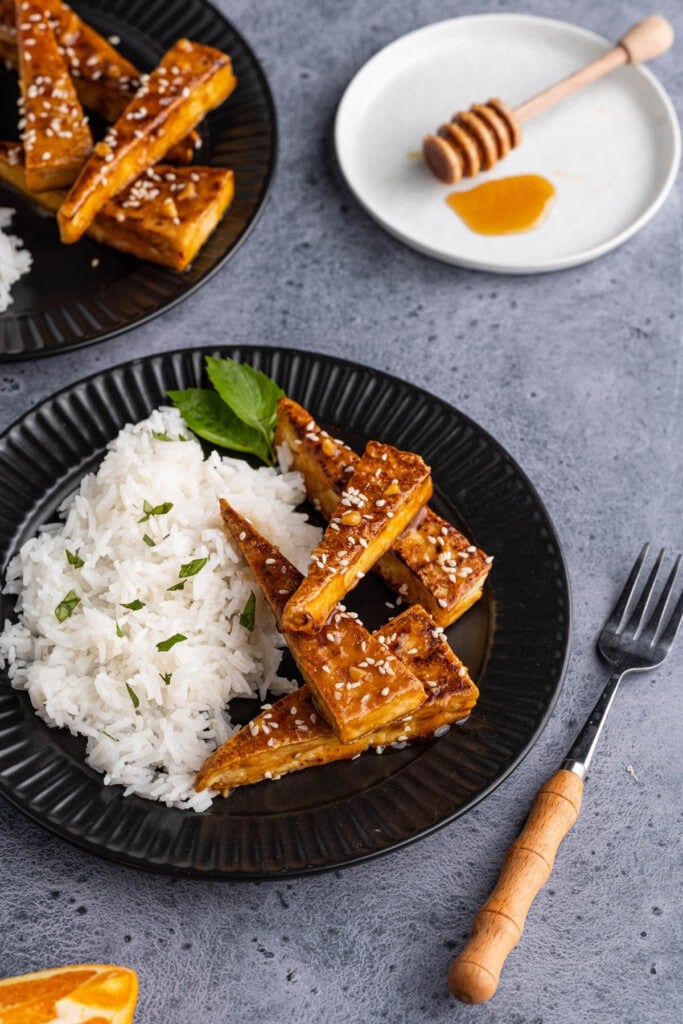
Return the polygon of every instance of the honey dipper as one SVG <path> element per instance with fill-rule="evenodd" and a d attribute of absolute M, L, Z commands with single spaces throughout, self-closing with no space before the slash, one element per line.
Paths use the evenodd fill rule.
<path fill-rule="evenodd" d="M 613 48 L 602 56 L 513 109 L 496 97 L 483 104 L 473 104 L 468 111 L 458 112 L 434 134 L 424 137 L 422 153 L 427 167 L 439 180 L 447 184 L 455 184 L 463 177 L 469 177 L 490 169 L 522 141 L 521 125 L 560 101 L 626 63 L 637 64 L 654 58 L 666 52 L 672 45 L 674 34 L 671 24 L 661 16 L 648 16 L 630 28 Z"/>

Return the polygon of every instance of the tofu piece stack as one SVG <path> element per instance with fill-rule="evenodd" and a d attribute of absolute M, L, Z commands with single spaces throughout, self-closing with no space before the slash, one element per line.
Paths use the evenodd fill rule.
<path fill-rule="evenodd" d="M 58 221 L 62 242 L 69 243 L 77 241 L 83 235 L 107 201 L 138 178 L 144 171 L 162 158 L 169 148 L 178 142 L 211 110 L 224 101 L 236 85 L 230 58 L 214 48 L 181 39 L 164 56 L 159 65 L 143 82 L 132 100 L 102 141 L 97 144 L 58 212 Z"/>
<path fill-rule="evenodd" d="M 417 677 L 361 625 L 353 613 L 336 610 L 320 634 L 288 631 L 282 617 L 287 602 L 300 586 L 303 576 L 287 561 L 225 500 L 220 503 L 224 525 L 237 543 L 265 593 L 305 682 L 309 685 L 320 710 L 342 743 L 349 743 L 414 711 L 427 698 L 424 687 Z"/>
<path fill-rule="evenodd" d="M 88 236 L 120 251 L 181 271 L 190 264 L 223 215 L 234 194 L 233 172 L 223 168 L 194 166 L 180 167 L 164 164 L 157 164 L 136 181 L 108 201 L 98 213 L 87 231 Z M 67 195 L 64 190 L 47 190 L 34 194 L 28 189 L 24 167 L 22 147 L 15 143 L 0 142 L 0 180 L 5 181 L 44 209 L 56 214 Z"/>
<path fill-rule="evenodd" d="M 44 9 L 68 68 L 77 94 L 82 104 L 101 115 L 107 123 L 112 123 L 121 115 L 141 84 L 142 73 L 115 48 L 111 43 L 85 22 L 63 0 L 42 0 L 41 5 Z M 16 23 L 14 6 L 15 0 L 0 0 L 0 58 L 12 65 L 18 64 Z M 193 131 L 167 153 L 165 159 L 182 164 L 191 162 L 200 137 Z"/>
<path fill-rule="evenodd" d="M 454 526 L 427 507 L 421 516 L 398 537 L 390 548 L 373 566 L 373 570 L 408 603 L 420 604 L 431 614 L 439 626 L 446 627 L 455 621 L 480 598 L 493 558 L 477 547 Z M 360 458 L 351 448 L 324 432 L 302 405 L 288 398 L 282 398 L 278 404 L 275 446 L 283 462 L 302 473 L 309 499 L 328 521 L 334 513 L 346 485 Z"/>
<path fill-rule="evenodd" d="M 319 631 L 340 601 L 387 551 L 431 497 L 432 489 L 430 471 L 418 454 L 400 451 L 392 446 L 370 441 L 346 485 L 321 542 L 312 553 L 308 573 L 284 610 L 283 625 L 286 630 Z"/>
<path fill-rule="evenodd" d="M 421 682 L 426 697 L 415 710 L 372 732 L 343 743 L 318 709 L 312 688 L 306 684 L 267 707 L 244 728 L 229 739 L 209 757 L 197 775 L 196 787 L 199 791 L 210 788 L 226 795 L 235 787 L 281 776 L 307 767 L 355 758 L 370 746 L 377 749 L 445 731 L 454 722 L 467 717 L 478 696 L 478 691 L 463 665 L 451 650 L 441 630 L 421 607 L 415 606 L 408 609 L 377 631 L 374 637 L 384 649 L 401 661 Z M 247 521 L 226 504 L 222 506 L 226 525 L 243 552 L 279 623 L 287 598 L 299 585 L 301 575 L 276 548 L 255 532 Z"/>
<path fill-rule="evenodd" d="M 25 155 L 26 186 L 33 192 L 67 187 L 74 182 L 92 149 L 92 137 L 64 59 L 49 21 L 46 5 L 38 0 L 16 0 L 15 12 L 22 116 L 20 124 Z"/>

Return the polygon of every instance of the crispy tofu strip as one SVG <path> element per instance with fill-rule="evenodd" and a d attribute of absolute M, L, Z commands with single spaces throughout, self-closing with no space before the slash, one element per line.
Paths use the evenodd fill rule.
<path fill-rule="evenodd" d="M 427 694 L 425 702 L 411 714 L 369 735 L 348 743 L 341 743 L 328 723 L 319 713 L 309 687 L 305 685 L 268 707 L 239 732 L 229 739 L 210 756 L 199 771 L 195 785 L 197 790 L 211 788 L 227 795 L 236 787 L 282 776 L 305 768 L 354 758 L 368 748 L 381 749 L 391 744 L 402 745 L 411 740 L 445 732 L 452 723 L 468 716 L 478 696 L 478 690 L 430 616 L 416 605 L 394 619 L 374 635 L 423 681 Z"/>
<path fill-rule="evenodd" d="M 337 610 L 321 633 L 316 635 L 282 630 L 286 640 L 305 681 L 310 687 L 319 709 L 330 724 L 338 739 L 347 744 L 412 712 L 425 700 L 425 690 L 418 678 L 365 629 L 353 614 Z M 242 516 L 222 499 L 220 504 L 224 525 L 240 548 L 270 603 L 279 626 L 286 601 L 302 580 L 301 574 Z"/>
<path fill-rule="evenodd" d="M 16 28 L 14 6 L 14 0 L 0 0 L 0 57 L 9 67 L 16 67 L 18 63 L 18 58 L 16 42 Z"/>
<path fill-rule="evenodd" d="M 190 264 L 223 215 L 232 200 L 234 189 L 233 172 L 227 169 L 208 167 L 180 167 L 158 164 L 129 187 L 107 202 L 88 229 L 88 236 L 115 249 L 181 271 Z M 21 145 L 0 141 L 0 179 L 11 185 L 43 208 L 56 214 L 65 198 L 64 190 L 48 190 L 34 194 L 27 190 Z"/>
<path fill-rule="evenodd" d="M 346 485 L 323 538 L 312 554 L 307 576 L 289 602 L 283 616 L 283 626 L 290 630 L 318 631 L 341 600 L 388 550 L 431 497 L 432 486 L 429 468 L 419 456 L 371 440 Z"/>
<path fill-rule="evenodd" d="M 60 209 L 58 219 L 62 241 L 69 243 L 77 241 L 87 229 L 106 202 L 136 179 L 159 159 L 213 108 L 222 103 L 235 87 L 236 82 L 229 57 L 216 49 L 181 39 L 166 54 L 160 64 L 138 90 L 134 98 L 102 142 L 98 143 Z"/>
<path fill-rule="evenodd" d="M 21 127 L 24 150 L 27 187 L 33 191 L 68 187 L 77 177 L 92 148 L 92 137 L 70 77 L 66 62 L 60 52 L 44 6 L 37 0 L 17 0 L 17 40 L 21 94 Z"/>
<path fill-rule="evenodd" d="M 102 36 L 86 23 L 66 4 L 58 0 L 42 0 L 41 6 L 45 11 L 67 65 L 74 86 L 82 104 L 101 115 L 108 123 L 115 121 L 123 112 L 141 84 L 142 73 Z M 17 37 L 14 0 L 0 0 L 0 58 L 13 67 L 18 65 Z M 191 132 L 165 155 L 165 159 L 171 162 L 190 163 L 200 142 L 197 132 Z"/>
<path fill-rule="evenodd" d="M 419 521 L 411 524 L 373 568 L 407 603 L 421 604 L 432 615 L 439 626 L 447 627 L 479 599 L 493 559 L 470 542 L 463 534 L 428 507 Z M 333 514 L 345 485 L 359 458 L 356 453 L 321 429 L 306 410 L 291 399 L 285 398 L 278 403 L 278 418 L 275 442 L 278 449 L 304 477 L 309 498 L 328 520 Z"/>

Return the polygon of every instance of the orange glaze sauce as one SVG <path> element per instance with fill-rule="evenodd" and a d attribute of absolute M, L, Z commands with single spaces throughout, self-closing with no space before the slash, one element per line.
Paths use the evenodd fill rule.
<path fill-rule="evenodd" d="M 548 180 L 538 175 L 528 174 L 492 180 L 470 190 L 451 193 L 446 199 L 447 204 L 456 212 L 471 230 L 483 235 L 499 235 L 529 231 L 538 226 L 544 218 L 549 206 L 555 195 L 555 188 Z"/>

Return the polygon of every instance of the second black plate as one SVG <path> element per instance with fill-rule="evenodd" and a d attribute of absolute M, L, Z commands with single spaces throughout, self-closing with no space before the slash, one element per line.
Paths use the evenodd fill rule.
<path fill-rule="evenodd" d="M 474 806 L 510 773 L 538 737 L 559 692 L 568 649 L 570 611 L 567 577 L 557 538 L 538 496 L 521 470 L 496 441 L 453 407 L 407 383 L 377 371 L 322 355 L 266 348 L 237 348 L 212 352 L 248 362 L 267 373 L 327 427 L 361 441 L 373 437 L 420 453 L 432 468 L 435 507 L 496 558 L 484 598 L 448 630 L 448 636 L 480 687 L 481 697 L 469 721 L 438 739 L 303 772 L 236 790 L 228 799 L 217 798 L 208 812 L 198 814 L 123 795 L 123 787 L 103 785 L 102 777 L 84 763 L 85 741 L 46 726 L 34 712 L 25 694 L 11 690 L 6 674 L 0 673 L 0 792 L 23 811 L 54 832 L 84 848 L 129 865 L 193 877 L 248 878 L 310 872 L 365 859 L 424 835 Z M 126 423 L 140 420 L 165 401 L 166 390 L 206 385 L 203 351 L 187 350 L 143 359 L 100 373 L 61 392 L 24 416 L 0 438 L 0 573 L 12 555 L 43 523 L 54 519 L 56 507 L 100 461 L 108 444 Z M 356 591 L 363 618 L 371 629 L 394 613 L 384 606 L 392 595 L 369 576 Z M 2 597 L 0 622 L 13 613 L 13 601 Z"/>
<path fill-rule="evenodd" d="M 276 151 L 276 119 L 272 96 L 259 62 L 240 34 L 205 0 L 79 0 L 73 5 L 79 14 L 103 35 L 121 38 L 120 50 L 140 69 L 150 71 L 169 47 L 183 35 L 229 53 L 239 82 L 233 94 L 198 126 L 203 142 L 195 163 L 229 167 L 235 172 L 235 197 L 230 208 L 189 269 L 183 274 L 133 258 L 85 238 L 74 246 L 61 245 L 55 219 L 33 207 L 30 202 L 0 184 L 0 205 L 17 210 L 10 231 L 22 238 L 33 257 L 33 269 L 13 287 L 13 303 L 0 317 L 0 361 L 45 355 L 109 338 L 149 319 L 183 299 L 207 279 L 233 254 L 254 224 L 266 198 L 274 170 Z M 0 63 L 0 139 L 17 139 L 16 76 Z"/>

